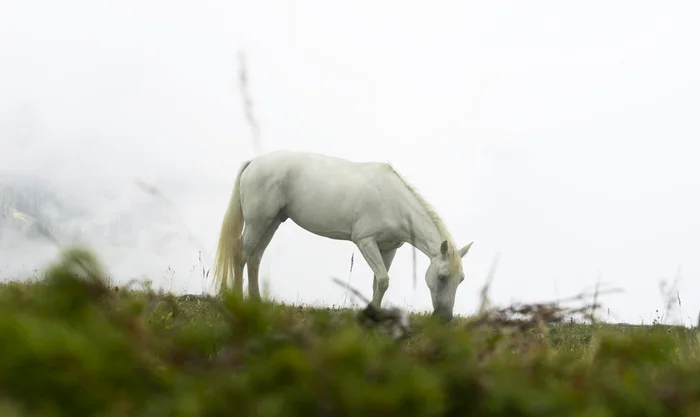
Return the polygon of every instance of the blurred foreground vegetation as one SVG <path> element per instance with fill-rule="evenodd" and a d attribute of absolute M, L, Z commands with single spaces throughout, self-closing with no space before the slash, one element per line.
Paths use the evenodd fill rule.
<path fill-rule="evenodd" d="M 504 326 L 493 324 L 467 330 L 463 319 L 446 327 L 430 322 L 429 317 L 413 316 L 414 332 L 409 338 L 397 342 L 383 332 L 360 326 L 353 311 L 313 309 L 244 301 L 230 295 L 219 299 L 169 295 L 107 286 L 98 264 L 88 252 L 71 250 L 49 270 L 44 281 L 29 284 L 7 283 L 0 288 L 0 416 L 385 416 L 649 416 L 700 415 L 700 365 L 696 330 L 665 326 L 623 326 L 564 323 L 506 333 Z"/>

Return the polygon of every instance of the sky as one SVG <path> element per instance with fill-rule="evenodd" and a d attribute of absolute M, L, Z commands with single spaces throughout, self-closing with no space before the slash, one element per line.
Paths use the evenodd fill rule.
<path fill-rule="evenodd" d="M 262 152 L 283 149 L 313 151 L 359 161 L 389 161 L 436 207 L 460 246 L 475 241 L 463 262 L 466 278 L 456 294 L 455 313 L 474 314 L 494 256 L 501 255 L 489 292 L 492 303 L 548 301 L 592 290 L 597 283 L 625 291 L 601 297 L 605 320 L 648 324 L 667 308 L 659 283 L 676 280 L 681 304 L 667 319 L 672 322 L 695 323 L 700 309 L 700 241 L 697 153 L 700 149 L 700 54 L 694 53 L 699 33 L 700 4 L 691 1 L 659 2 L 464 1 L 420 2 L 222 0 L 76 1 L 7 0 L 0 2 L 0 165 L 2 171 L 50 179 L 60 191 L 89 209 L 96 223 L 136 214 L 153 226 L 161 219 L 178 233 L 165 245 L 144 227 L 133 241 L 118 246 L 97 244 L 93 247 L 116 280 L 147 279 L 177 292 L 200 292 L 209 285 L 196 272 L 201 251 L 204 268 L 211 266 L 222 219 L 239 163 L 256 156 L 239 86 L 237 53 L 245 52 L 252 111 L 260 126 Z M 273 298 L 292 303 L 347 305 L 352 299 L 329 278 L 338 277 L 371 296 L 372 273 L 352 243 L 322 239 L 287 221 L 281 226 L 262 259 L 261 276 Z M 418 311 L 432 308 L 423 276 L 429 260 L 418 252 L 417 283 L 414 291 L 410 246 L 404 244 L 393 262 L 385 303 Z M 27 271 L 54 258 L 50 250 L 41 256 L 23 246 L 20 264 Z M 168 200 L 142 192 L 135 180 L 157 187 Z"/>

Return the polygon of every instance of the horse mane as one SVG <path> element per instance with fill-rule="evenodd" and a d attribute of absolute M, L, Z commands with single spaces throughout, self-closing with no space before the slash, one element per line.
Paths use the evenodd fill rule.
<path fill-rule="evenodd" d="M 447 228 L 444 222 L 435 209 L 416 189 L 416 188 L 409 183 L 391 164 L 387 163 L 388 168 L 397 176 L 411 193 L 417 200 L 423 208 L 437 229 L 442 238 L 448 241 L 448 256 L 450 257 L 451 267 L 452 271 L 457 271 L 461 263 L 461 257 L 457 251 L 457 248 L 454 240 Z"/>

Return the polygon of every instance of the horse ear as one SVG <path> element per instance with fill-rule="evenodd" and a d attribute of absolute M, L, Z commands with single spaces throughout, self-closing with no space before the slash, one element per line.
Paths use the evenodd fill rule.
<path fill-rule="evenodd" d="M 444 256 L 447 254 L 448 248 L 448 244 L 447 240 L 444 240 L 441 245 L 440 250 L 442 256 Z"/>
<path fill-rule="evenodd" d="M 459 250 L 460 257 L 464 257 L 470 248 L 472 246 L 473 242 L 471 242 Z"/>

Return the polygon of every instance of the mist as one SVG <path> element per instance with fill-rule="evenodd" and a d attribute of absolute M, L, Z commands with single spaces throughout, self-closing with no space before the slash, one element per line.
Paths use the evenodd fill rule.
<path fill-rule="evenodd" d="M 433 5 L 357 2 L 124 1 L 93 2 L 6 1 L 0 8 L 0 179 L 29 178 L 44 181 L 59 199 L 81 214 L 59 222 L 69 232 L 60 245 L 85 244 L 93 248 L 117 282 L 151 279 L 156 286 L 194 294 L 210 288 L 200 271 L 211 267 L 219 229 L 239 164 L 256 155 L 241 93 L 237 53 L 244 52 L 253 113 L 259 124 L 262 152 L 283 149 L 315 151 L 354 160 L 391 162 L 437 208 L 460 246 L 475 241 L 464 261 L 467 278 L 458 291 L 455 312 L 466 315 L 478 309 L 479 293 L 495 255 L 502 254 L 490 293 L 494 303 L 549 300 L 593 289 L 597 282 L 626 292 L 602 299 L 609 321 L 650 322 L 666 304 L 658 285 L 678 279 L 677 293 L 683 303 L 670 319 L 694 323 L 699 310 L 700 245 L 694 237 L 700 232 L 698 186 L 700 55 L 694 53 L 699 6 L 690 2 L 667 3 L 663 8 L 635 2 L 587 2 L 585 6 L 551 1 L 497 4 L 448 2 Z M 286 221 L 279 230 L 262 259 L 261 279 L 269 286 L 270 296 L 281 301 L 328 305 L 344 303 L 345 294 L 329 277 L 347 280 L 365 294 L 371 294 L 372 273 L 352 243 L 319 238 Z M 0 236 L 0 276 L 23 280 L 54 258 L 59 249 L 52 243 L 5 230 Z M 419 253 L 415 291 L 410 250 L 406 244 L 395 257 L 386 303 L 416 310 L 430 309 L 429 294 L 422 277 L 429 261 Z"/>

